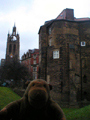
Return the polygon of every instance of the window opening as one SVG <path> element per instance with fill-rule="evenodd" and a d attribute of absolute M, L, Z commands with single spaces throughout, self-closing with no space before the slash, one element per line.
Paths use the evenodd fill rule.
<path fill-rule="evenodd" d="M 85 41 L 82 41 L 81 44 L 81 46 L 86 46 L 86 45 Z"/>
<path fill-rule="evenodd" d="M 9 48 L 9 55 L 11 53 L 12 49 L 12 45 L 10 43 Z"/>
<path fill-rule="evenodd" d="M 57 50 L 58 51 L 53 51 L 53 59 L 58 59 L 59 57 L 59 51 Z"/>

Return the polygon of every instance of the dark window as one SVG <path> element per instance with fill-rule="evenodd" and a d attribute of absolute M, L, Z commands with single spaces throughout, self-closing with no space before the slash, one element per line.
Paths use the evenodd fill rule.
<path fill-rule="evenodd" d="M 88 92 L 84 91 L 84 99 L 87 99 L 87 93 Z"/>
<path fill-rule="evenodd" d="M 9 55 L 11 53 L 12 49 L 12 45 L 10 43 L 9 48 Z"/>
<path fill-rule="evenodd" d="M 62 58 L 62 47 L 60 47 L 60 58 Z"/>
<path fill-rule="evenodd" d="M 83 77 L 83 82 L 86 83 L 87 83 L 87 76 L 85 74 Z"/>
<path fill-rule="evenodd" d="M 16 49 L 16 45 L 14 43 L 13 50 L 13 54 L 15 54 Z"/>

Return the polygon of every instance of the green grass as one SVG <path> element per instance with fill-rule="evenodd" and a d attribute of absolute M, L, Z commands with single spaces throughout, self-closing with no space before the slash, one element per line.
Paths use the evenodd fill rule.
<path fill-rule="evenodd" d="M 90 120 L 90 105 L 85 107 L 77 109 L 68 108 L 64 108 L 63 110 L 67 119 L 68 120 Z"/>
<path fill-rule="evenodd" d="M 71 112 L 75 111 L 76 110 L 78 109 L 76 108 L 63 108 L 63 112 L 67 115 Z"/>
<path fill-rule="evenodd" d="M 8 104 L 13 101 L 20 99 L 22 97 L 19 96 L 15 93 L 9 88 L 5 87 L 0 87 L 0 110 Z"/>

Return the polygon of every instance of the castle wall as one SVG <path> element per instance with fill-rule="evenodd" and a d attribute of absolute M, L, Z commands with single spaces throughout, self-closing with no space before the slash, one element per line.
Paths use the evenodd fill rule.
<path fill-rule="evenodd" d="M 90 88 L 89 89 L 90 81 L 89 82 L 90 75 L 89 71 L 90 63 L 90 38 L 90 21 L 81 21 L 77 22 L 73 20 L 74 21 L 64 20 L 54 20 L 48 24 L 47 24 L 41 27 L 39 32 L 39 36 L 40 60 L 40 69 L 41 71 L 40 76 L 53 86 L 53 90 L 51 92 L 51 97 L 56 101 L 59 103 L 63 102 L 67 102 L 68 105 L 73 105 L 73 103 L 76 104 L 76 103 L 85 99 L 90 100 L 90 92 L 89 94 Z M 57 58 L 54 58 L 54 52 L 55 50 L 57 54 Z M 84 45 L 85 43 L 85 47 Z"/>

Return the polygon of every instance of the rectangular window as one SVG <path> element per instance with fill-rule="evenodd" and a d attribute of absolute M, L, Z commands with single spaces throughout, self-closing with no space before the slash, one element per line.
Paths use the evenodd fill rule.
<path fill-rule="evenodd" d="M 29 56 L 30 58 L 30 54 L 29 52 Z"/>
<path fill-rule="evenodd" d="M 51 46 L 52 39 L 50 39 L 49 42 L 49 46 Z"/>
<path fill-rule="evenodd" d="M 33 67 L 33 70 L 34 72 L 37 71 L 37 67 Z"/>
<path fill-rule="evenodd" d="M 59 57 L 59 51 L 57 50 L 58 51 L 53 51 L 53 59 L 58 59 Z"/>
<path fill-rule="evenodd" d="M 35 61 L 34 59 L 33 64 L 36 64 L 36 60 Z"/>
<path fill-rule="evenodd" d="M 35 55 L 34 53 L 33 58 L 36 59 L 36 54 Z"/>
<path fill-rule="evenodd" d="M 51 33 L 51 28 L 49 28 L 49 36 Z"/>
<path fill-rule="evenodd" d="M 35 73 L 33 73 L 33 79 L 37 79 L 37 74 Z"/>
<path fill-rule="evenodd" d="M 81 46 L 86 46 L 86 45 L 85 41 L 82 41 L 81 44 Z"/>

